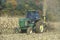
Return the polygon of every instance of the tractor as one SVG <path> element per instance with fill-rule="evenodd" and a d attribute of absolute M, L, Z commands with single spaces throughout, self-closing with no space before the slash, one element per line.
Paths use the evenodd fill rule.
<path fill-rule="evenodd" d="M 41 20 L 39 13 L 39 11 L 37 10 L 28 10 L 25 18 L 20 18 L 19 21 L 19 30 L 17 31 L 22 32 L 26 31 L 27 34 L 32 34 L 30 33 L 34 32 L 38 33 L 46 31 L 46 26 L 43 20 Z"/>

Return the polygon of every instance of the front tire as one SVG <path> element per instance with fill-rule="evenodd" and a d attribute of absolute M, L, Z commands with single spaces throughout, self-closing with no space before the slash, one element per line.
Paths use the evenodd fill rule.
<path fill-rule="evenodd" d="M 32 32 L 32 27 L 28 27 L 27 32 L 27 34 L 31 34 Z"/>

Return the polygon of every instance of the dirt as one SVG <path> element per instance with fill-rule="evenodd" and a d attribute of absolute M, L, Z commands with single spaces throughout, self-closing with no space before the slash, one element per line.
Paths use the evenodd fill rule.
<path fill-rule="evenodd" d="M 60 40 L 60 33 L 58 32 L 46 32 L 44 33 L 38 33 L 40 34 L 36 33 L 33 33 L 29 35 L 28 35 L 25 33 L 14 34 L 10 34 L 6 35 L 7 34 L 3 35 L 5 34 L 0 35 L 0 40 Z"/>

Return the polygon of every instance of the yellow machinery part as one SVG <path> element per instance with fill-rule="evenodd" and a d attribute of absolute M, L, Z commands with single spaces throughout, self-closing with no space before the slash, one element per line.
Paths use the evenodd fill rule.
<path fill-rule="evenodd" d="M 44 28 L 44 26 L 42 25 L 40 25 L 40 31 L 43 32 Z"/>

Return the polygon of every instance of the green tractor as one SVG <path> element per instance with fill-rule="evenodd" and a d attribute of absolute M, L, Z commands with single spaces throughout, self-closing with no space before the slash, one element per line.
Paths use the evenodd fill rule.
<path fill-rule="evenodd" d="M 34 10 L 35 11 L 27 11 L 26 18 L 19 19 L 19 26 L 18 30 L 19 32 L 23 32 L 26 31 L 28 35 L 29 34 L 33 32 L 39 33 L 42 32 L 46 31 L 46 23 L 45 25 L 44 21 L 42 21 L 40 17 L 39 12 Z"/>

